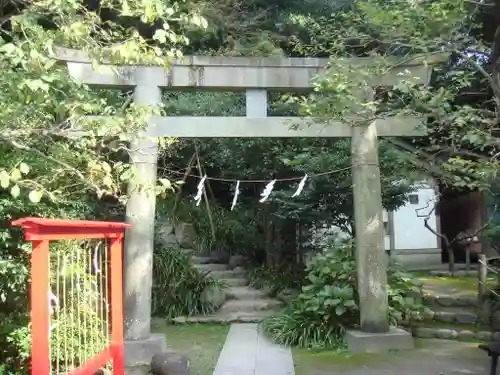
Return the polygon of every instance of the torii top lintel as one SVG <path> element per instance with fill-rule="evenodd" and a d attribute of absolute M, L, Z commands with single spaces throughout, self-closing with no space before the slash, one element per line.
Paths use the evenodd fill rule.
<path fill-rule="evenodd" d="M 329 60 L 322 58 L 225 57 L 197 56 L 185 56 L 183 60 L 174 61 L 168 69 L 156 66 L 140 66 L 136 65 L 124 66 L 101 65 L 98 71 L 94 70 L 87 54 L 81 51 L 61 48 L 57 48 L 54 58 L 67 62 L 69 72 L 75 79 L 92 86 L 101 86 L 127 89 L 139 85 L 149 84 L 173 90 L 232 91 L 243 91 L 247 89 L 263 89 L 271 91 L 299 91 L 312 89 L 312 78 L 324 72 Z M 422 57 L 409 58 L 405 57 L 395 61 L 393 69 L 388 73 L 379 77 L 374 77 L 374 86 L 390 85 L 397 84 L 408 70 L 413 77 L 418 77 L 420 82 L 425 85 L 429 83 L 431 72 L 430 64 L 425 64 Z M 356 58 L 349 61 L 354 66 L 360 66 L 369 64 L 371 60 L 367 58 Z M 434 61 L 443 59 L 439 55 Z"/>

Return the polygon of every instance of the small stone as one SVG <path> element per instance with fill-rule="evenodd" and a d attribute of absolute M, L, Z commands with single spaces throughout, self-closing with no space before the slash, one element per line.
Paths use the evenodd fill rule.
<path fill-rule="evenodd" d="M 455 314 L 451 312 L 443 311 L 438 311 L 437 313 L 436 311 L 435 318 L 436 320 L 442 322 L 450 323 L 454 322 L 455 318 Z"/>
<path fill-rule="evenodd" d="M 229 258 L 229 262 L 228 263 L 230 268 L 233 269 L 239 267 L 245 267 L 248 263 L 248 259 L 246 256 L 240 255 L 234 255 Z"/>
<path fill-rule="evenodd" d="M 470 270 L 468 271 L 467 272 L 467 276 L 473 276 L 471 277 L 478 276 L 478 271 L 476 270 Z"/>
<path fill-rule="evenodd" d="M 202 292 L 201 298 L 202 300 L 208 302 L 214 306 L 219 307 L 223 304 L 226 300 L 227 299 L 225 290 L 218 288 L 214 287 L 210 287 L 206 289 Z"/>
<path fill-rule="evenodd" d="M 155 234 L 159 242 L 163 245 L 167 247 L 175 247 L 177 244 L 177 239 L 174 232 L 174 227 L 169 220 L 158 221 L 155 231 Z"/>
<path fill-rule="evenodd" d="M 177 317 L 173 319 L 174 322 L 178 324 L 183 324 L 187 322 L 187 318 L 185 317 Z"/>
<path fill-rule="evenodd" d="M 473 339 L 475 335 L 474 332 L 473 332 L 469 330 L 463 330 L 458 333 L 458 337 L 461 339 Z"/>
<path fill-rule="evenodd" d="M 437 338 L 446 339 L 453 339 L 458 337 L 458 333 L 456 331 L 449 329 L 439 329 L 436 334 Z"/>
<path fill-rule="evenodd" d="M 476 333 L 475 337 L 477 340 L 486 341 L 490 341 L 492 337 L 492 333 L 487 331 L 481 331 L 477 333 Z"/>
<path fill-rule="evenodd" d="M 478 318 L 478 317 L 475 313 L 469 312 L 460 312 L 455 315 L 456 322 L 462 324 L 473 324 L 477 322 Z"/>
<path fill-rule="evenodd" d="M 436 304 L 436 297 L 431 295 L 427 295 L 423 297 L 424 303 L 431 306 Z"/>
<path fill-rule="evenodd" d="M 167 352 L 154 355 L 151 362 L 151 373 L 155 375 L 189 375 L 189 362 L 188 358 L 184 355 L 179 353 L 173 352 Z"/>
<path fill-rule="evenodd" d="M 175 235 L 177 242 L 183 248 L 193 248 L 195 244 L 196 238 L 196 232 L 193 225 L 188 223 L 183 223 L 181 222 L 176 224 L 175 229 Z"/>
<path fill-rule="evenodd" d="M 239 274 L 245 274 L 246 272 L 244 268 L 242 267 L 237 267 L 233 269 L 233 272 Z"/>
<path fill-rule="evenodd" d="M 458 270 L 457 272 L 456 270 L 454 276 L 457 277 L 466 277 L 467 275 L 467 271 L 463 270 Z"/>
<path fill-rule="evenodd" d="M 420 327 L 417 327 L 413 329 L 413 332 L 414 336 L 421 338 L 432 338 L 436 337 L 437 333 L 436 329 Z"/>
<path fill-rule="evenodd" d="M 460 296 L 455 299 L 456 306 L 467 307 L 475 306 L 477 305 L 477 301 L 474 297 L 464 296 Z"/>
<path fill-rule="evenodd" d="M 446 296 L 438 296 L 437 298 L 436 296 L 436 301 L 439 305 L 447 307 L 456 305 L 456 299 L 452 297 Z"/>
<path fill-rule="evenodd" d="M 423 315 L 424 319 L 428 320 L 432 320 L 435 319 L 435 315 L 436 315 L 435 311 L 426 308 L 423 313 Z"/>
<path fill-rule="evenodd" d="M 229 254 L 226 252 L 222 251 L 211 251 L 209 255 L 212 260 L 216 263 L 227 264 L 229 260 Z"/>

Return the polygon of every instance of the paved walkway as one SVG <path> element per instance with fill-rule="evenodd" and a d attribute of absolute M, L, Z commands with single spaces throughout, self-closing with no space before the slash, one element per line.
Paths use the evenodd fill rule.
<path fill-rule="evenodd" d="M 213 375 L 294 375 L 294 367 L 293 360 L 290 348 L 283 347 L 270 342 L 259 330 L 258 324 L 232 324 L 219 358 L 215 369 Z"/>

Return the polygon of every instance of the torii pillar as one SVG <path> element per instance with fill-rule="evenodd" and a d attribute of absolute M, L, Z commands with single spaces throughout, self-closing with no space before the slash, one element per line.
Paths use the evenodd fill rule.
<path fill-rule="evenodd" d="M 126 232 L 125 241 L 124 268 L 124 310 L 125 366 L 134 374 L 148 373 L 152 357 L 167 350 L 166 337 L 162 334 L 151 334 L 152 273 L 154 244 L 156 196 L 155 190 L 157 174 L 158 140 L 148 136 L 146 131 L 130 142 L 129 150 L 130 162 L 136 175 L 128 184 L 128 199 L 126 209 L 126 222 L 132 225 Z M 157 85 L 155 76 L 150 69 L 138 67 L 133 71 L 137 84 L 134 89 L 134 103 L 139 106 L 157 107 L 161 102 L 161 89 Z M 154 121 L 151 117 L 148 121 L 148 128 L 154 127 Z"/>

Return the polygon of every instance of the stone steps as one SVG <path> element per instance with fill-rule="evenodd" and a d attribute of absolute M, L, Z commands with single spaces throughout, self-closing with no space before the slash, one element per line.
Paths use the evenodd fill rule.
<path fill-rule="evenodd" d="M 213 272 L 226 271 L 230 270 L 229 269 L 228 265 L 224 264 L 210 263 L 206 263 L 204 264 L 197 264 L 195 265 L 200 271 L 205 272 L 211 272 L 211 275 L 213 275 Z"/>
<path fill-rule="evenodd" d="M 473 269 L 469 270 L 456 270 L 454 273 L 454 277 L 468 277 L 466 276 L 473 277 L 477 277 L 479 271 L 476 269 Z M 432 276 L 439 277 L 451 277 L 451 273 L 447 270 L 433 270 L 428 273 Z"/>
<path fill-rule="evenodd" d="M 226 291 L 226 295 L 228 299 L 233 300 L 245 300 L 252 299 L 265 298 L 266 296 L 265 292 L 248 286 L 236 286 L 230 288 Z"/>
<path fill-rule="evenodd" d="M 277 312 L 274 310 L 266 310 L 264 311 L 245 312 L 225 313 L 217 312 L 211 315 L 203 316 L 183 317 L 175 318 L 173 321 L 178 324 L 207 323 L 217 323 L 221 324 L 228 323 L 226 324 L 235 323 L 258 323 L 267 317 L 272 315 Z"/>
<path fill-rule="evenodd" d="M 231 270 L 212 270 L 214 271 L 210 271 L 210 276 L 217 279 L 230 279 L 241 278 L 245 278 L 245 274 L 243 272 Z"/>
<path fill-rule="evenodd" d="M 270 299 L 257 299 L 239 300 L 233 299 L 235 300 L 228 300 L 220 307 L 219 312 L 224 313 L 251 313 L 255 311 L 259 311 L 268 310 L 278 309 L 282 304 L 281 302 L 276 300 Z"/>
<path fill-rule="evenodd" d="M 468 324 L 474 324 L 479 323 L 479 317 L 477 313 L 474 309 L 470 309 L 461 307 L 442 307 L 429 312 L 429 316 L 426 318 L 436 321 L 445 323 Z"/>
<path fill-rule="evenodd" d="M 201 265 L 213 263 L 213 259 L 210 257 L 196 256 L 192 256 L 192 260 L 194 264 Z"/>
<path fill-rule="evenodd" d="M 453 295 L 434 295 L 428 294 L 424 296 L 424 304 L 435 307 L 477 307 L 477 296 L 471 295 L 451 296 Z"/>
<path fill-rule="evenodd" d="M 246 286 L 248 285 L 248 281 L 246 278 L 242 277 L 237 277 L 235 278 L 223 278 L 219 280 L 223 281 L 229 287 L 241 287 Z"/>
<path fill-rule="evenodd" d="M 463 327 L 450 325 L 450 326 L 445 325 L 432 327 L 423 325 L 411 327 L 411 331 L 414 337 L 423 338 L 434 338 L 452 340 L 474 340 L 481 341 L 500 340 L 500 332 L 492 332 L 483 327 Z"/>

